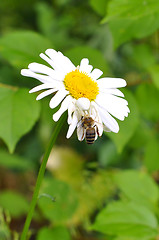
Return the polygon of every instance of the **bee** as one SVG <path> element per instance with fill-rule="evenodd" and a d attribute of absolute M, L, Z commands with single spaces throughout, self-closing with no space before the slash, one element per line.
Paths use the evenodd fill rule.
<path fill-rule="evenodd" d="M 85 134 L 86 143 L 89 144 L 93 144 L 96 138 L 96 133 L 97 133 L 99 137 L 99 133 L 97 125 L 96 126 L 95 122 L 92 117 L 87 116 L 83 117 L 85 116 L 82 116 L 81 121 L 81 126 L 83 129 L 83 135 L 81 139 L 85 138 L 84 137 Z"/>

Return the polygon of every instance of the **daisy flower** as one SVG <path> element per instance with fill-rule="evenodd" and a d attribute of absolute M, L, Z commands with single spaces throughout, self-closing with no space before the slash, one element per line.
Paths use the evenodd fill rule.
<path fill-rule="evenodd" d="M 45 54 L 41 53 L 40 57 L 48 63 L 50 67 L 37 63 L 33 63 L 29 64 L 28 69 L 22 69 L 20 73 L 24 76 L 31 77 L 39 80 L 42 84 L 35 87 L 29 91 L 31 93 L 43 90 L 45 90 L 38 95 L 36 99 L 39 100 L 51 94 L 52 97 L 49 104 L 52 109 L 61 104 L 60 108 L 53 116 L 53 121 L 58 121 L 62 114 L 66 111 L 68 111 L 68 120 L 67 120 L 69 127 L 66 138 L 70 138 L 77 126 L 77 135 L 79 140 L 81 141 L 86 137 L 88 128 L 92 128 L 95 129 L 95 139 L 103 134 L 103 130 L 109 132 L 111 131 L 117 133 L 119 130 L 119 126 L 116 120 L 112 116 L 123 121 L 130 111 L 128 107 L 128 102 L 123 98 L 124 94 L 117 88 L 126 87 L 126 80 L 119 78 L 100 78 L 103 73 L 101 70 L 94 68 L 89 64 L 89 60 L 86 58 L 81 59 L 80 65 L 76 67 L 69 59 L 60 52 L 52 49 L 46 49 Z M 84 123 L 84 119 L 90 118 L 92 122 L 89 121 L 89 125 Z"/>

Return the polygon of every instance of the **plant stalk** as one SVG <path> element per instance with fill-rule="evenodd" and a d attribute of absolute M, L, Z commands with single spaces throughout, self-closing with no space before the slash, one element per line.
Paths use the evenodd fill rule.
<path fill-rule="evenodd" d="M 54 130 L 48 146 L 48 148 L 47 148 L 42 161 L 39 171 L 36 183 L 35 188 L 29 210 L 24 226 L 20 239 L 21 240 L 26 240 L 27 235 L 32 218 L 39 194 L 39 192 L 44 175 L 47 162 L 51 151 L 62 126 L 64 121 L 65 115 L 64 113 L 58 122 Z"/>

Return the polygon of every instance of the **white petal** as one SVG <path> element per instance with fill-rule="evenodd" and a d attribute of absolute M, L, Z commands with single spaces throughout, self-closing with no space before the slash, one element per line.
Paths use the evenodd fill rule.
<path fill-rule="evenodd" d="M 70 95 L 66 97 L 63 101 L 59 110 L 53 115 L 53 119 L 54 121 L 58 121 L 62 114 L 67 110 L 70 103 L 72 99 L 72 98 Z"/>
<path fill-rule="evenodd" d="M 77 136 L 79 141 L 83 141 L 85 137 L 85 129 L 84 128 L 80 126 L 80 127 L 77 128 Z"/>
<path fill-rule="evenodd" d="M 97 132 L 95 132 L 95 142 L 97 140 L 98 136 Z"/>
<path fill-rule="evenodd" d="M 50 89 L 48 90 L 47 90 L 43 92 L 37 96 L 36 100 L 39 100 L 51 94 L 52 94 L 52 93 L 57 91 L 57 89 Z"/>
<path fill-rule="evenodd" d="M 104 88 L 106 89 L 102 88 L 99 88 L 99 91 L 104 93 L 111 94 L 122 97 L 124 97 L 124 95 L 120 90 L 115 88 L 113 89 L 108 89 Z"/>
<path fill-rule="evenodd" d="M 98 110 L 103 123 L 104 123 L 104 124 L 107 128 L 108 129 L 109 129 L 113 132 L 117 133 L 119 130 L 119 126 L 116 120 L 105 110 L 98 106 Z"/>
<path fill-rule="evenodd" d="M 69 71 L 75 70 L 75 67 L 73 63 L 65 56 L 60 52 L 57 52 L 53 49 L 48 49 L 44 52 L 53 60 L 54 69 L 56 70 L 63 71 L 66 73 L 67 72 L 71 72 Z"/>
<path fill-rule="evenodd" d="M 97 111 L 95 102 L 93 101 L 91 101 L 90 110 L 89 108 L 89 113 L 90 117 L 92 117 L 95 121 L 99 121 L 99 115 Z"/>
<path fill-rule="evenodd" d="M 99 86 L 99 88 L 116 88 L 125 87 L 126 85 L 126 81 L 124 79 L 118 78 L 102 78 L 97 81 L 97 82 Z"/>
<path fill-rule="evenodd" d="M 82 97 L 83 98 L 80 98 L 76 101 L 76 105 L 82 110 L 84 111 L 89 109 L 90 107 L 90 100 L 86 98 Z"/>
<path fill-rule="evenodd" d="M 89 65 L 89 60 L 87 58 L 83 58 L 80 63 L 80 67 L 86 66 Z"/>
<path fill-rule="evenodd" d="M 72 99 L 72 102 L 69 104 L 68 109 L 68 117 L 67 121 L 69 125 L 71 124 L 72 120 L 72 113 L 75 112 L 76 109 L 75 104 L 75 99 Z"/>
<path fill-rule="evenodd" d="M 72 122 L 69 126 L 68 132 L 67 133 L 66 138 L 70 138 L 72 135 L 77 125 L 78 121 L 78 119 L 76 113 L 74 112 L 72 120 Z"/>
<path fill-rule="evenodd" d="M 96 69 L 96 68 L 90 73 L 90 77 L 95 80 L 97 80 L 103 73 L 100 69 Z"/>
<path fill-rule="evenodd" d="M 103 126 L 103 130 L 106 132 L 111 132 L 111 130 L 107 127 L 104 125 Z"/>
<path fill-rule="evenodd" d="M 64 90 L 60 91 L 59 90 L 51 100 L 49 104 L 50 108 L 52 108 L 52 109 L 58 106 L 60 103 L 65 97 L 68 93 L 68 91 Z"/>
<path fill-rule="evenodd" d="M 58 53 L 53 49 L 47 49 L 45 52 L 49 57 L 52 61 L 52 65 L 55 70 L 58 71 L 63 71 L 62 64 L 61 66 L 62 61 L 62 57 L 61 56 L 59 61 Z"/>
<path fill-rule="evenodd" d="M 37 92 L 38 91 L 51 88 L 53 89 L 55 88 L 57 90 L 65 90 L 65 88 L 63 82 L 55 81 L 53 79 L 51 83 L 45 83 L 37 86 L 30 90 L 29 93 Z"/>
<path fill-rule="evenodd" d="M 42 53 L 41 52 L 40 57 L 44 60 L 48 63 L 48 64 L 54 68 L 54 63 L 49 57 Z"/>
<path fill-rule="evenodd" d="M 63 81 L 64 77 L 65 77 L 65 73 L 64 73 L 60 71 L 56 71 L 51 68 L 48 67 L 42 64 L 36 63 L 33 63 L 29 64 L 28 68 L 32 71 L 38 73 L 45 74 L 49 76 L 53 79 L 59 81 Z"/>
<path fill-rule="evenodd" d="M 89 60 L 87 58 L 83 58 L 80 63 L 79 69 L 81 72 L 85 72 L 89 74 L 90 74 L 91 70 L 92 72 L 93 67 L 90 65 L 89 64 Z"/>
<path fill-rule="evenodd" d="M 46 89 L 53 88 L 52 84 L 51 83 L 49 84 L 42 84 L 35 87 L 28 92 L 30 93 L 37 92 L 38 91 Z"/>
<path fill-rule="evenodd" d="M 63 61 L 65 68 L 65 70 L 67 73 L 75 70 L 76 68 L 74 64 L 72 63 L 70 59 L 65 56 L 64 57 L 64 61 Z"/>
<path fill-rule="evenodd" d="M 46 74 L 51 76 L 52 74 L 53 76 L 55 71 L 52 69 L 42 64 L 37 63 L 33 62 L 35 63 L 30 63 L 28 66 L 28 68 L 34 72 L 39 73 Z"/>
<path fill-rule="evenodd" d="M 22 69 L 21 71 L 21 75 L 29 77 L 32 77 L 42 82 L 43 83 L 51 83 L 52 82 L 52 78 L 48 76 L 37 74 L 28 69 Z"/>
<path fill-rule="evenodd" d="M 28 69 L 22 69 L 21 71 L 21 75 L 26 76 L 28 76 L 29 72 L 28 74 Z"/>
<path fill-rule="evenodd" d="M 121 120 L 124 120 L 125 117 L 128 116 L 129 108 L 127 106 L 128 102 L 124 99 L 108 94 L 104 94 L 100 93 L 97 97 L 95 101 L 98 105 L 105 109 L 111 114 L 117 118 Z"/>

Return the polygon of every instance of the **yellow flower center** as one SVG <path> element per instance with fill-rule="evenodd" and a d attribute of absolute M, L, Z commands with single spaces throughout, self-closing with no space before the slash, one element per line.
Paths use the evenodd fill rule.
<path fill-rule="evenodd" d="M 81 72 L 77 69 L 74 71 L 70 72 L 66 75 L 64 79 L 64 83 L 66 90 L 68 90 L 70 94 L 73 98 L 78 99 L 82 97 L 88 98 L 91 101 L 95 99 L 99 92 L 98 84 L 90 77 L 85 72 Z"/>

